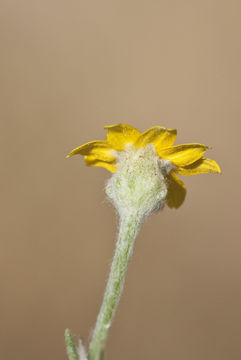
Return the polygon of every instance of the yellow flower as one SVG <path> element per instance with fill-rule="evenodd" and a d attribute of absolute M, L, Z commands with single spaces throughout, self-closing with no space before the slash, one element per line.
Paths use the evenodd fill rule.
<path fill-rule="evenodd" d="M 166 165 L 165 171 L 163 172 L 168 189 L 166 202 L 170 208 L 178 208 L 184 201 L 186 193 L 185 184 L 175 175 L 194 175 L 204 173 L 221 173 L 219 166 L 214 160 L 208 159 L 203 157 L 208 147 L 198 143 L 186 144 L 173 146 L 177 134 L 176 130 L 166 128 L 157 126 L 153 127 L 142 133 L 130 125 L 124 124 L 119 124 L 103 127 L 108 131 L 106 141 L 93 141 L 85 144 L 71 151 L 68 157 L 79 154 L 84 156 L 87 166 L 101 166 L 112 172 L 116 171 L 120 163 L 120 153 L 125 152 L 131 143 L 132 149 L 144 148 L 151 143 L 157 155 Z"/>

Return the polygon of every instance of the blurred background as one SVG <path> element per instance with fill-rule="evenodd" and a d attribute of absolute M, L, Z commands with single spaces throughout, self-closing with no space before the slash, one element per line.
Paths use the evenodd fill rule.
<path fill-rule="evenodd" d="M 179 129 L 176 143 L 200 142 L 213 147 L 207 154 L 221 165 L 223 174 L 182 178 L 188 190 L 185 202 L 179 210 L 167 209 L 149 218 L 141 229 L 127 276 L 125 288 L 109 338 L 105 360 L 141 359 L 190 360 L 239 360 L 241 355 L 241 272 L 240 205 L 241 55 L 241 2 L 213 0 L 183 1 L 50 0 L 36 1 L 0 0 L 1 73 L 0 92 L 1 112 L 1 165 L 0 318 L 0 355 L 4 360 L 65 359 L 64 330 L 69 327 L 77 339 L 79 335 L 88 343 L 102 299 L 114 248 L 118 221 L 114 210 L 105 197 L 104 186 L 111 173 L 101 168 L 87 168 L 81 156 L 65 160 L 66 153 L 87 141 L 105 138 L 104 124 L 129 123 L 142 131 L 156 125 Z"/>

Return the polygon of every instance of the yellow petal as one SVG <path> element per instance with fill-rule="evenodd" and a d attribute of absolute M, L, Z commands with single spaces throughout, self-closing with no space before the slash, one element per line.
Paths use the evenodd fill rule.
<path fill-rule="evenodd" d="M 184 175 L 194 175 L 204 173 L 221 173 L 221 171 L 219 165 L 213 160 L 205 158 L 202 158 L 192 164 L 182 168 L 179 167 L 174 170 L 177 174 Z"/>
<path fill-rule="evenodd" d="M 116 168 L 116 164 L 113 162 L 108 162 L 102 161 L 97 158 L 93 155 L 89 155 L 85 156 L 86 165 L 89 166 L 103 167 L 110 171 L 111 172 L 115 172 L 117 167 Z"/>
<path fill-rule="evenodd" d="M 185 198 L 186 194 L 186 189 L 184 184 L 176 175 L 172 173 L 168 175 L 167 180 L 168 191 L 167 195 L 166 200 L 167 205 L 171 208 L 177 208 L 181 206 Z"/>
<path fill-rule="evenodd" d="M 129 143 L 134 143 L 140 135 L 141 134 L 138 130 L 131 126 L 126 124 L 116 124 L 118 125 L 104 126 L 104 128 L 108 130 L 107 137 L 107 143 L 114 149 L 118 151 L 120 151 L 124 150 L 126 144 Z"/>
<path fill-rule="evenodd" d="M 92 141 L 74 149 L 70 153 L 67 157 L 68 157 L 79 154 L 82 155 L 93 155 L 99 159 L 99 160 L 108 161 L 114 161 L 115 159 L 115 155 L 114 157 L 113 152 L 109 144 L 108 145 L 106 141 Z"/>
<path fill-rule="evenodd" d="M 139 136 L 135 144 L 135 146 L 140 147 L 142 147 L 152 142 L 155 146 L 157 151 L 162 148 L 172 146 L 175 140 L 177 132 L 175 129 L 169 129 L 162 127 L 156 126 L 158 127 L 153 127 L 149 129 Z"/>
<path fill-rule="evenodd" d="M 162 158 L 169 160 L 175 165 L 179 167 L 183 167 L 191 164 L 200 159 L 204 154 L 208 147 L 204 145 L 200 144 L 182 144 L 184 145 L 179 145 L 163 149 L 158 150 L 158 155 Z"/>

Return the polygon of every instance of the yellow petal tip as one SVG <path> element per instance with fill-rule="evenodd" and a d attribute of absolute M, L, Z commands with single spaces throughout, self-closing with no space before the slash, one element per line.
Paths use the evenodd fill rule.
<path fill-rule="evenodd" d="M 222 171 L 220 167 L 217 162 L 213 160 L 208 160 L 211 161 L 212 161 L 214 166 L 214 171 L 213 172 L 218 174 L 222 174 Z M 204 159 L 207 160 L 209 159 Z"/>
<path fill-rule="evenodd" d="M 109 125 L 105 125 L 103 128 L 106 130 L 111 130 L 111 129 L 124 126 L 124 124 L 118 123 L 119 124 Z"/>
<path fill-rule="evenodd" d="M 218 174 L 222 174 L 222 170 L 220 168 L 218 164 L 217 165 L 217 172 Z"/>

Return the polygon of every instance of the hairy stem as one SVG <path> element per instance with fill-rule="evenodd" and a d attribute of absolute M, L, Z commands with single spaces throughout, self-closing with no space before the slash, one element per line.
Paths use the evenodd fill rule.
<path fill-rule="evenodd" d="M 110 273 L 103 301 L 97 320 L 90 345 L 89 347 L 88 360 L 101 360 L 102 358 L 109 329 L 111 326 L 114 315 L 119 301 L 123 286 L 129 260 L 131 255 L 141 220 L 141 216 L 136 214 L 127 214 L 122 216 L 120 220 L 120 226 L 118 239 L 117 241 L 115 253 L 111 267 Z"/>

